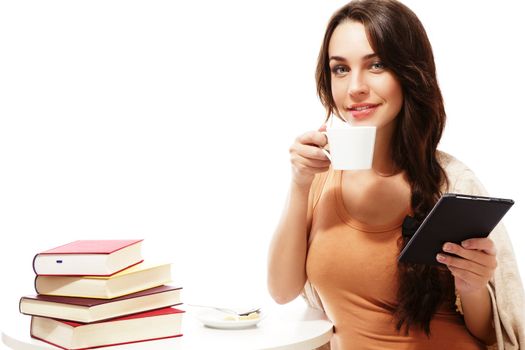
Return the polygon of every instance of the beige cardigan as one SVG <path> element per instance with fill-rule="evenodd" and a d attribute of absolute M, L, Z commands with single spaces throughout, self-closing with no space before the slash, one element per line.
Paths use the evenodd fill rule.
<path fill-rule="evenodd" d="M 511 243 L 504 226 L 500 223 L 491 233 L 489 237 L 493 240 L 497 248 L 497 254 L 498 266 L 488 287 L 492 302 L 493 316 L 497 339 L 497 343 L 487 349 L 513 350 L 525 347 L 524 317 L 525 313 L 525 298 L 516 261 Z M 449 181 L 449 187 L 442 192 L 458 193 L 487 196 L 487 192 L 471 170 L 455 158 L 443 152 L 438 152 L 438 160 L 445 170 Z M 322 309 L 322 304 L 314 287 L 307 281 L 302 295 L 310 306 Z M 328 345 L 321 349 L 329 349 Z M 318 198 L 320 194 L 313 196 Z"/>

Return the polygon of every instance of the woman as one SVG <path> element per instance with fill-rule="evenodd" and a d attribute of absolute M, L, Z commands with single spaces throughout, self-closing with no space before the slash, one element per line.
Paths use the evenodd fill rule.
<path fill-rule="evenodd" d="M 436 151 L 445 123 L 445 114 L 441 92 L 437 83 L 433 54 L 423 26 L 411 10 L 395 0 L 363 0 L 349 3 L 334 14 L 328 25 L 320 52 L 316 74 L 318 94 L 327 111 L 327 120 L 332 114 L 355 125 L 374 125 L 377 129 L 372 170 L 335 171 L 321 149 L 328 143 L 321 131 L 308 132 L 298 137 L 291 147 L 292 178 L 288 202 L 269 248 L 268 287 L 273 298 L 279 303 L 289 302 L 302 293 L 313 306 L 322 307 L 335 326 L 331 349 L 485 349 L 489 346 L 501 349 L 518 349 L 525 339 L 522 320 L 523 292 L 512 250 L 504 228 L 500 225 L 486 238 L 468 240 L 459 245 L 447 242 L 436 258 L 440 266 L 431 266 L 397 263 L 397 256 L 410 237 L 414 224 L 419 224 L 444 192 L 484 194 L 484 190 L 470 170 L 450 155 Z"/>

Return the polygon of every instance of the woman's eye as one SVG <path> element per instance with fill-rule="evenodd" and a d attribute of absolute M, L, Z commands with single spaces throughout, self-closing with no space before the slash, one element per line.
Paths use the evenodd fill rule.
<path fill-rule="evenodd" d="M 376 62 L 372 63 L 371 67 L 372 69 L 377 71 L 378 70 L 383 70 L 385 67 L 383 63 L 379 62 Z"/>
<path fill-rule="evenodd" d="M 344 66 L 338 65 L 339 66 L 334 66 L 332 69 L 332 73 L 336 75 L 343 75 L 349 72 L 349 70 L 348 68 Z"/>

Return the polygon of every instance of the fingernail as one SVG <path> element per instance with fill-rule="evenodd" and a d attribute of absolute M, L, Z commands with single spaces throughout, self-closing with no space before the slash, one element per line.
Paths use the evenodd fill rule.
<path fill-rule="evenodd" d="M 471 245 L 469 241 L 464 241 L 460 244 L 465 248 L 467 248 Z"/>
<path fill-rule="evenodd" d="M 448 243 L 447 243 L 443 246 L 443 250 L 449 252 L 452 250 L 452 245 Z"/>
<path fill-rule="evenodd" d="M 443 262 L 447 259 L 446 258 L 445 256 L 441 254 L 437 254 L 436 258 L 437 258 L 438 261 Z"/>

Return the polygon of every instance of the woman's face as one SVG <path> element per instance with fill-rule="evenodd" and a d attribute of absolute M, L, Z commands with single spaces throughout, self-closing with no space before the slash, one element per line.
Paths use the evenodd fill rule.
<path fill-rule="evenodd" d="M 331 75 L 331 83 L 332 95 L 340 115 L 354 125 L 370 125 L 377 126 L 378 131 L 388 129 L 393 130 L 395 123 L 393 122 L 401 109 L 403 102 L 402 87 L 392 72 L 384 67 L 382 63 L 369 44 L 363 24 L 353 21 L 345 21 L 336 27 L 330 40 L 328 50 Z"/>

